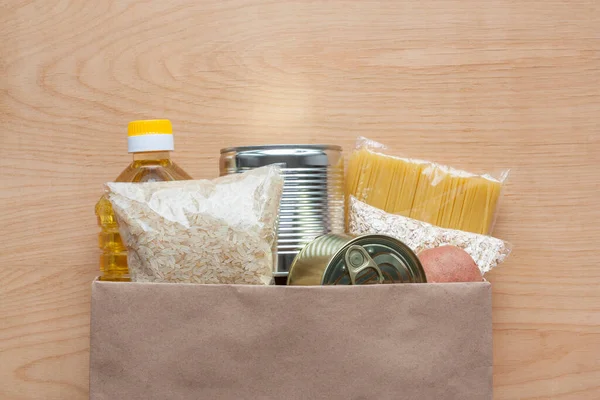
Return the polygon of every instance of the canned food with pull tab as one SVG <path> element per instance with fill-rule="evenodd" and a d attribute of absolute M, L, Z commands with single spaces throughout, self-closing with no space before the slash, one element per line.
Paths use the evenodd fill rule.
<path fill-rule="evenodd" d="M 317 238 L 304 247 L 291 264 L 287 285 L 355 285 L 389 283 L 426 283 L 426 277 L 420 262 L 416 255 L 408 246 L 394 238 L 383 235 L 373 235 L 353 236 L 345 234 L 327 234 Z"/>

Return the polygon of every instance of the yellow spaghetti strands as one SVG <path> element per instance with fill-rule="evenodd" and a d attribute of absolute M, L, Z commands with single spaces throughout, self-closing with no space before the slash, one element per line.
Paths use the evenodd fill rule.
<path fill-rule="evenodd" d="M 460 230 L 482 234 L 490 233 L 494 219 L 494 215 L 504 180 L 498 180 L 486 175 L 475 175 L 434 163 L 395 157 L 381 153 L 379 148 L 373 149 L 363 146 L 352 153 L 348 162 L 346 185 L 346 196 L 355 196 L 358 200 L 390 213 L 401 215 L 429 223 L 440 227 Z"/>

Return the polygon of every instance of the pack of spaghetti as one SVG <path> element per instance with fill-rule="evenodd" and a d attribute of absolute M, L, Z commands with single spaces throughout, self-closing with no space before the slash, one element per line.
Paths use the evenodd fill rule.
<path fill-rule="evenodd" d="M 490 234 L 494 224 L 496 210 L 509 170 L 502 171 L 496 176 L 485 174 L 475 174 L 433 162 L 389 155 L 387 148 L 383 145 L 365 138 L 359 138 L 355 149 L 351 155 L 348 163 L 346 181 L 346 197 L 353 196 L 363 202 L 392 214 L 400 215 L 432 224 L 439 227 L 459 230 L 481 234 Z"/>

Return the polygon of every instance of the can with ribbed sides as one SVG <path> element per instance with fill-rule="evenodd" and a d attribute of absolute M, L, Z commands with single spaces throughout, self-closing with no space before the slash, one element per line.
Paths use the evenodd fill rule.
<path fill-rule="evenodd" d="M 340 233 L 344 231 L 344 190 L 343 186 L 344 172 L 342 150 L 340 146 L 330 145 L 265 145 L 261 146 L 229 147 L 221 150 L 220 163 L 220 176 L 229 175 L 272 164 L 281 165 L 284 178 L 284 185 L 280 208 L 276 253 L 275 277 L 286 277 L 292 262 L 301 249 L 317 237 L 331 232 Z"/>
<path fill-rule="evenodd" d="M 426 283 L 425 273 L 417 256 L 409 247 L 397 239 L 383 235 L 371 235 L 355 236 L 344 234 L 328 234 L 317 238 L 306 246 L 295 258 L 289 272 L 287 285 L 357 285 L 387 283 Z"/>

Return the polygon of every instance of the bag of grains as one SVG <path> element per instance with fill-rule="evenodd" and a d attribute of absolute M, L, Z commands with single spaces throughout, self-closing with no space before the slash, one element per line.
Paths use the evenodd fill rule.
<path fill-rule="evenodd" d="M 132 282 L 159 282 L 221 284 L 260 284 L 267 285 L 272 283 L 273 259 L 272 249 L 276 238 L 276 226 L 279 204 L 283 187 L 283 177 L 278 166 L 268 166 L 240 174 L 221 177 L 213 180 L 198 180 L 163 182 L 129 183 L 106 183 L 107 192 L 119 224 L 120 233 L 128 249 L 128 262 Z"/>
<path fill-rule="evenodd" d="M 479 268 L 482 275 L 501 264 L 510 253 L 512 246 L 507 242 L 493 237 L 460 230 L 442 228 L 425 222 L 400 215 L 391 214 L 363 202 L 350 195 L 349 204 L 349 233 L 354 235 L 379 234 L 393 237 L 403 242 L 421 257 L 421 251 L 447 246 L 454 246 L 462 249 L 471 256 Z"/>

